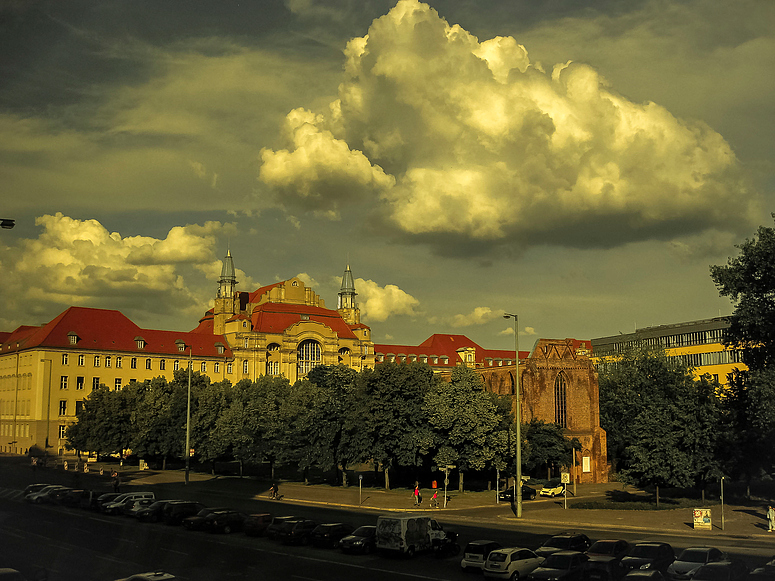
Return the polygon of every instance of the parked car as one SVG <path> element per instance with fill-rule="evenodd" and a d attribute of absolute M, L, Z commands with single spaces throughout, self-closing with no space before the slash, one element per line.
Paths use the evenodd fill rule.
<path fill-rule="evenodd" d="M 529 486 L 523 484 L 521 488 L 523 500 L 534 500 L 539 492 L 536 489 Z M 508 487 L 501 491 L 498 495 L 499 500 L 509 502 L 514 498 L 514 487 Z"/>
<path fill-rule="evenodd" d="M 544 559 L 540 557 L 530 550 L 525 548 L 504 548 L 491 551 L 485 563 L 484 570 L 484 576 L 488 578 L 501 579 L 505 579 L 511 581 L 516 581 L 522 577 L 526 577 L 543 563 Z"/>
<path fill-rule="evenodd" d="M 561 483 L 558 484 L 548 485 L 543 487 L 539 492 L 540 496 L 554 497 L 563 495 L 565 491 L 565 485 Z"/>
<path fill-rule="evenodd" d="M 128 577 L 116 580 L 117 581 L 171 581 L 177 579 L 174 575 L 159 571 L 151 572 L 135 574 Z"/>
<path fill-rule="evenodd" d="M 283 524 L 279 529 L 276 536 L 283 544 L 309 544 L 311 532 L 317 527 L 317 523 L 311 520 L 305 519 L 294 521 L 289 521 Z"/>
<path fill-rule="evenodd" d="M 136 511 L 134 515 L 137 520 L 141 522 L 160 522 L 163 517 L 163 510 L 172 502 L 177 502 L 174 500 L 155 500 L 152 504 L 143 507 Z"/>
<path fill-rule="evenodd" d="M 202 503 L 191 501 L 172 501 L 163 508 L 162 519 L 165 524 L 174 526 L 181 525 L 184 520 L 189 517 L 195 516 L 206 507 Z"/>
<path fill-rule="evenodd" d="M 96 510 L 101 511 L 104 506 L 114 501 L 121 493 L 105 493 L 98 496 L 95 502 L 89 507 Z"/>
<path fill-rule="evenodd" d="M 75 508 L 82 506 L 82 503 L 91 501 L 94 496 L 94 491 L 83 489 L 73 489 L 62 495 L 58 499 L 59 504 L 70 507 Z"/>
<path fill-rule="evenodd" d="M 26 501 L 36 504 L 49 503 L 51 502 L 51 495 L 58 490 L 65 487 L 61 485 L 49 485 L 35 492 L 30 493 L 24 497 Z"/>
<path fill-rule="evenodd" d="M 199 512 L 192 516 L 187 517 L 182 520 L 182 525 L 189 530 L 202 530 L 206 519 L 209 515 L 217 511 L 231 510 L 227 507 L 215 507 L 211 508 L 202 508 Z"/>
<path fill-rule="evenodd" d="M 267 528 L 272 523 L 272 516 L 268 513 L 255 513 L 247 516 L 244 523 L 244 531 L 247 536 L 260 536 L 264 534 Z"/>
<path fill-rule="evenodd" d="M 763 566 L 750 571 L 749 578 L 753 581 L 775 581 L 775 557 L 774 557 Z"/>
<path fill-rule="evenodd" d="M 287 515 L 289 516 L 277 516 L 273 518 L 271 522 L 268 526 L 265 531 L 265 537 L 272 539 L 276 539 L 279 532 L 282 526 L 287 522 L 300 520 L 300 517 L 293 516 Z"/>
<path fill-rule="evenodd" d="M 675 559 L 675 555 L 672 546 L 667 543 L 661 542 L 641 542 L 635 544 L 621 562 L 624 569 L 628 571 L 632 569 L 657 569 L 665 575 L 669 566 Z"/>
<path fill-rule="evenodd" d="M 235 510 L 228 509 L 215 511 L 206 516 L 202 526 L 203 530 L 212 533 L 220 533 L 229 534 L 235 531 L 242 531 L 246 516 L 245 514 Z"/>
<path fill-rule="evenodd" d="M 52 485 L 47 483 L 36 483 L 34 484 L 30 484 L 26 486 L 23 492 L 23 496 L 26 496 L 31 493 L 38 492 L 44 488 Z"/>
<path fill-rule="evenodd" d="M 119 494 L 112 501 L 101 504 L 101 511 L 105 514 L 122 514 L 125 503 L 131 503 L 137 500 L 146 499 L 154 500 L 155 496 L 154 492 L 148 491 L 144 491 L 140 492 L 135 492 Z"/>
<path fill-rule="evenodd" d="M 463 572 L 474 571 L 483 571 L 487 559 L 492 551 L 502 548 L 501 544 L 491 540 L 476 540 L 468 543 L 463 552 L 463 557 L 460 564 Z"/>
<path fill-rule="evenodd" d="M 313 545 L 317 547 L 328 548 L 335 548 L 339 543 L 342 538 L 352 533 L 354 529 L 351 525 L 344 523 L 327 523 L 318 525 L 310 534 L 310 538 Z"/>
<path fill-rule="evenodd" d="M 747 565 L 742 560 L 725 560 L 708 563 L 700 567 L 693 576 L 693 581 L 743 581 L 749 577 L 749 573 Z"/>
<path fill-rule="evenodd" d="M 542 565 L 534 570 L 528 577 L 531 581 L 581 581 L 586 579 L 586 565 L 589 558 L 586 554 L 576 551 L 559 551 L 548 556 Z"/>
<path fill-rule="evenodd" d="M 51 492 L 48 496 L 48 500 L 52 503 L 56 504 L 60 504 L 63 497 L 74 490 L 73 488 L 69 487 L 64 487 L 64 486 L 60 488 Z"/>
<path fill-rule="evenodd" d="M 623 580 L 630 581 L 665 581 L 667 578 L 657 569 L 632 569 L 625 574 Z"/>
<path fill-rule="evenodd" d="M 139 511 L 152 505 L 155 501 L 154 499 L 138 499 L 136 500 L 130 500 L 126 502 L 121 510 L 121 514 L 134 518 L 135 518 Z"/>
<path fill-rule="evenodd" d="M 667 570 L 667 574 L 669 578 L 675 581 L 685 581 L 691 579 L 699 568 L 703 565 L 712 562 L 726 560 L 727 555 L 718 549 L 710 547 L 690 547 L 683 550 L 680 554 L 669 566 Z"/>
<path fill-rule="evenodd" d="M 572 551 L 585 552 L 590 548 L 591 544 L 590 540 L 585 534 L 570 532 L 566 532 L 555 535 L 548 539 L 535 551 L 538 556 L 545 557 L 559 551 Z"/>
<path fill-rule="evenodd" d="M 376 547 L 376 526 L 370 525 L 366 525 L 357 528 L 353 533 L 342 538 L 339 543 L 339 546 L 343 552 L 347 552 L 368 554 L 374 551 Z"/>
<path fill-rule="evenodd" d="M 622 540 L 598 540 L 585 552 L 589 557 L 588 566 L 589 578 L 594 581 L 610 581 L 618 579 L 623 576 L 626 572 L 621 565 L 622 558 L 626 555 L 630 548 L 629 542 Z"/>

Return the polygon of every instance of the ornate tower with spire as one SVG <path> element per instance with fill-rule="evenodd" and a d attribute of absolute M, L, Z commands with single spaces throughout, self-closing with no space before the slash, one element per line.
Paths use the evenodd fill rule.
<path fill-rule="evenodd" d="M 222 334 L 225 332 L 225 322 L 236 314 L 235 295 L 235 288 L 237 284 L 234 263 L 229 249 L 227 255 L 224 259 L 221 274 L 218 283 L 219 285 L 214 307 L 214 334 Z"/>
<path fill-rule="evenodd" d="M 360 311 L 355 300 L 357 294 L 355 290 L 354 282 L 352 273 L 348 264 L 344 272 L 342 279 L 341 288 L 338 294 L 338 301 L 337 310 L 345 321 L 351 325 L 360 324 Z"/>

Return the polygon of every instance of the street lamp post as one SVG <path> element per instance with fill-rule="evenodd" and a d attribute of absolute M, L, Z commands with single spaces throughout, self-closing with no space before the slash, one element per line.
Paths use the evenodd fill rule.
<path fill-rule="evenodd" d="M 189 356 L 188 381 L 187 404 L 186 431 L 185 450 L 184 449 L 185 459 L 185 484 L 188 485 L 189 481 L 190 459 L 190 418 L 191 396 L 191 385 L 192 363 L 192 346 L 189 345 Z"/>
<path fill-rule="evenodd" d="M 516 408 L 515 412 L 516 420 L 516 461 L 515 459 L 516 476 L 514 488 L 514 497 L 516 504 L 516 518 L 522 518 L 522 494 L 521 490 L 522 486 L 521 451 L 521 415 L 520 392 L 519 361 L 518 317 L 518 314 L 504 313 L 504 318 L 509 319 L 514 318 L 515 346 L 515 388 Z"/>

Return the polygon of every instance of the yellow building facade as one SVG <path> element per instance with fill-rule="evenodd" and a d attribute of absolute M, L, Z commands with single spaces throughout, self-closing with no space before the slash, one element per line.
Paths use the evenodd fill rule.
<path fill-rule="evenodd" d="M 194 370 L 208 376 L 215 382 L 225 379 L 235 383 L 243 379 L 254 380 L 263 375 L 284 376 L 292 382 L 304 377 L 314 366 L 341 363 L 358 370 L 374 366 L 374 348 L 369 327 L 361 323 L 351 271 L 348 265 L 343 277 L 336 310 L 327 309 L 323 300 L 297 277 L 249 292 L 238 292 L 231 254 L 225 258 L 214 308 L 208 311 L 194 331 L 184 332 L 142 329 L 121 313 L 113 310 L 71 307 L 47 324 L 38 327 L 22 326 L 12 332 L 0 332 L 0 452 L 24 454 L 35 448 L 54 454 L 63 454 L 65 429 L 72 423 L 90 391 L 101 384 L 116 390 L 133 381 L 142 382 L 161 376 L 171 380 L 176 369 L 186 369 L 190 359 Z"/>
<path fill-rule="evenodd" d="M 632 333 L 592 339 L 593 356 L 595 360 L 608 357 L 615 357 L 631 348 L 642 346 L 646 347 L 663 348 L 669 357 L 678 359 L 694 370 L 695 377 L 708 376 L 722 385 L 727 384 L 727 377 L 736 368 L 743 370 L 748 369 L 742 362 L 741 351 L 727 348 L 723 345 L 724 334 L 729 325 L 725 316 L 688 322 L 648 327 L 639 329 Z"/>

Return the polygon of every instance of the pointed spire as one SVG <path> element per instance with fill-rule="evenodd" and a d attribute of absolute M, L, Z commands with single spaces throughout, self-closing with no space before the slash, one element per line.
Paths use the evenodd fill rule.
<path fill-rule="evenodd" d="M 353 276 L 348 263 L 342 278 L 341 288 L 338 294 L 338 309 L 347 308 L 355 308 L 355 298 L 357 294 L 355 290 Z"/>
<path fill-rule="evenodd" d="M 227 250 L 227 255 L 224 259 L 221 273 L 219 281 L 218 296 L 221 297 L 233 297 L 237 282 L 235 269 L 233 259 L 229 250 Z"/>

